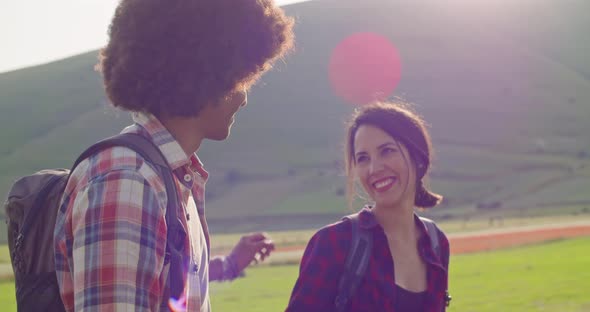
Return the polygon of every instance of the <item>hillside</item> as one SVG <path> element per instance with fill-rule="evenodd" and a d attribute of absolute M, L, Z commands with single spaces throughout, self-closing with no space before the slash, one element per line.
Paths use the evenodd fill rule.
<path fill-rule="evenodd" d="M 282 63 L 278 64 L 250 94 L 248 107 L 239 114 L 231 138 L 225 143 L 206 142 L 200 154 L 212 176 L 208 189 L 208 214 L 215 229 L 233 225 L 237 229 L 268 227 L 290 228 L 313 227 L 333 219 L 347 209 L 341 193 L 344 182 L 338 163 L 342 160 L 343 121 L 353 108 L 331 93 L 327 70 L 331 52 L 341 40 L 356 32 L 373 32 L 388 37 L 399 51 L 402 62 L 401 80 L 394 94 L 416 104 L 416 108 L 430 124 L 437 154 L 431 183 L 434 190 L 446 195 L 447 201 L 436 213 L 439 217 L 468 216 L 484 213 L 519 214 L 590 209 L 590 122 L 590 44 L 586 39 L 590 21 L 584 14 L 590 10 L 590 3 L 585 1 L 479 1 L 475 4 L 468 0 L 406 2 L 387 0 L 316 0 L 285 7 L 288 13 L 297 17 L 297 49 Z M 78 153 L 91 142 L 116 132 L 130 121 L 129 116 L 108 106 L 102 92 L 99 75 L 93 71 L 97 52 L 92 52 L 41 66 L 0 74 L 0 121 L 3 128 L 0 155 L 0 193 L 5 194 L 16 177 L 47 167 L 68 167 Z M 490 212 L 482 207 L 494 207 L 499 203 L 499 210 Z M 236 217 L 243 221 L 236 226 Z"/>

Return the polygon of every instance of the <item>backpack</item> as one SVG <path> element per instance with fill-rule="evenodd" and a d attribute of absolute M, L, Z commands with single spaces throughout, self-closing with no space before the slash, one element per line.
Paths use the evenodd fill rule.
<path fill-rule="evenodd" d="M 63 169 L 55 169 L 43 170 L 29 176 L 22 177 L 13 184 L 5 204 L 8 228 L 9 248 L 15 281 L 15 286 L 18 311 L 65 311 L 60 295 L 55 269 L 53 235 L 56 217 L 64 190 L 70 174 L 81 161 L 109 147 L 121 146 L 129 148 L 136 152 L 155 168 L 165 183 L 167 194 L 175 194 L 167 197 L 166 222 L 168 226 L 165 265 L 170 265 L 168 280 L 170 287 L 170 293 L 165 295 L 163 303 L 167 305 L 168 296 L 178 298 L 183 290 L 183 253 L 185 233 L 177 216 L 178 199 L 172 172 L 166 160 L 159 149 L 146 137 L 132 133 L 123 133 L 100 141 L 85 150 L 75 162 L 71 170 Z"/>
<path fill-rule="evenodd" d="M 339 281 L 335 303 L 336 311 L 340 312 L 345 311 L 350 298 L 353 296 L 366 272 L 371 254 L 373 243 L 373 236 L 371 232 L 359 226 L 359 213 L 342 218 L 350 220 L 352 229 L 352 235 L 351 246 L 345 262 L 344 272 Z M 432 247 L 436 255 L 441 259 L 442 255 L 436 226 L 432 220 L 420 217 L 420 220 L 426 225 Z M 452 299 L 447 290 L 445 298 L 446 307 Z"/>

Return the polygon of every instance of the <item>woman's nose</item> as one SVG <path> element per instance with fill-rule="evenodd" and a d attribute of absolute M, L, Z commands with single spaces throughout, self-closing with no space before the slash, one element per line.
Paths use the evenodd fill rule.
<path fill-rule="evenodd" d="M 377 159 L 376 160 L 372 160 L 369 166 L 369 173 L 373 173 L 381 171 L 384 167 L 383 163 Z"/>

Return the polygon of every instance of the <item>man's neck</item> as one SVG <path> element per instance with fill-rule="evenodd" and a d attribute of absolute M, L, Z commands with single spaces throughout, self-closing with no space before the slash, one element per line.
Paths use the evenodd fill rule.
<path fill-rule="evenodd" d="M 189 156 L 195 153 L 199 148 L 201 143 L 204 138 L 204 135 L 197 117 L 164 117 L 159 119 L 162 124 L 171 134 L 180 145 L 186 154 Z"/>

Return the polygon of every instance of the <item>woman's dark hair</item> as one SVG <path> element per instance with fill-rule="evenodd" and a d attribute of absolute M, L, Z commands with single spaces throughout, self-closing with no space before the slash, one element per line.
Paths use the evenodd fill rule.
<path fill-rule="evenodd" d="M 117 8 L 109 29 L 109 41 L 106 47 L 100 51 L 98 69 L 102 73 L 106 94 L 113 105 L 127 110 L 148 112 L 158 116 L 162 114 L 170 116 L 196 116 L 205 105 L 215 104 L 236 91 L 249 88 L 266 71 L 272 67 L 273 62 L 291 48 L 293 41 L 293 19 L 285 16 L 284 11 L 275 5 L 273 0 L 122 0 Z"/>
<path fill-rule="evenodd" d="M 355 164 L 354 151 L 355 151 L 354 140 L 356 133 L 360 126 L 365 125 L 369 125 L 374 126 L 382 130 L 397 141 L 405 146 L 409 153 L 411 164 L 415 166 L 416 172 L 416 191 L 414 203 L 416 207 L 427 208 L 434 207 L 442 200 L 442 196 L 431 192 L 424 185 L 423 180 L 430 166 L 432 150 L 431 140 L 424 122 L 419 115 L 414 112 L 406 105 L 401 103 L 383 102 L 380 102 L 366 105 L 356 110 L 348 124 L 345 148 L 345 167 L 348 178 L 348 187 L 349 203 L 351 203 L 355 194 L 352 170 Z"/>

